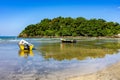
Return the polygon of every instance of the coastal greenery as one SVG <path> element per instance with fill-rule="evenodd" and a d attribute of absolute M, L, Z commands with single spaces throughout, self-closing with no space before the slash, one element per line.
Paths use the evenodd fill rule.
<path fill-rule="evenodd" d="M 105 36 L 112 36 L 120 33 L 120 24 L 116 22 L 108 22 L 103 19 L 94 19 L 96 18 L 92 19 L 88 20 L 88 19 L 81 17 L 74 18 L 68 17 L 61 17 L 61 16 L 56 18 L 50 19 L 46 18 L 40 21 L 39 23 L 35 24 L 28 25 L 19 35 L 19 37 L 38 37 L 49 36 L 53 37 L 66 36 L 84 36 L 88 37 L 88 36 L 92 37 Z"/>

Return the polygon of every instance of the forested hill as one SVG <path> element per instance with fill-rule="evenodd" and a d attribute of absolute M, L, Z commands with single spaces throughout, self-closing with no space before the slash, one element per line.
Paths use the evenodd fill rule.
<path fill-rule="evenodd" d="M 103 19 L 94 19 L 96 18 L 88 20 L 86 18 L 80 17 L 75 18 L 67 17 L 63 18 L 65 17 L 58 17 L 56 18 L 50 19 L 46 18 L 42 20 L 39 23 L 35 24 L 28 25 L 19 35 L 19 37 L 37 37 L 52 36 L 56 37 L 63 36 L 89 36 L 93 37 L 104 36 L 112 36 L 118 34 L 120 34 L 120 24 L 115 22 L 108 22 Z"/>

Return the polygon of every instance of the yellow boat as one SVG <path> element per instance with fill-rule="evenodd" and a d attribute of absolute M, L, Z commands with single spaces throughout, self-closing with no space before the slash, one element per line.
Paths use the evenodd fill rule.
<path fill-rule="evenodd" d="M 31 45 L 33 44 L 26 42 L 28 41 L 22 40 L 19 42 L 19 46 L 20 50 L 32 50 L 34 46 L 35 45 Z"/>
<path fill-rule="evenodd" d="M 32 50 L 34 46 L 32 45 L 24 46 L 26 45 L 21 44 L 19 46 L 21 51 L 22 50 Z"/>

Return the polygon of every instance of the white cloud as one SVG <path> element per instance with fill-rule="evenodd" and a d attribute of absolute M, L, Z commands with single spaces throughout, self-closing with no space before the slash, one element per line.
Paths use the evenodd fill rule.
<path fill-rule="evenodd" d="M 120 9 L 120 6 L 117 8 Z"/>

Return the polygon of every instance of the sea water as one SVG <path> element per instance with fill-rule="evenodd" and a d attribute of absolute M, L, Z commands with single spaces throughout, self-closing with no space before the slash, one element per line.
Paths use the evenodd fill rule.
<path fill-rule="evenodd" d="M 18 38 L 14 36 L 4 36 L 0 37 L 0 80 L 66 80 L 71 77 L 87 74 L 95 72 L 100 70 L 115 63 L 120 61 L 120 53 L 119 49 L 120 41 L 118 38 L 117 40 L 111 39 L 104 40 L 84 39 L 86 40 L 80 39 L 77 43 L 67 44 L 62 44 L 59 38 Z M 24 39 L 29 42 L 33 44 L 35 48 L 36 49 L 30 52 L 24 52 L 20 51 L 18 44 L 18 42 L 22 39 Z M 96 50 L 98 50 L 98 53 L 96 53 Z"/>

